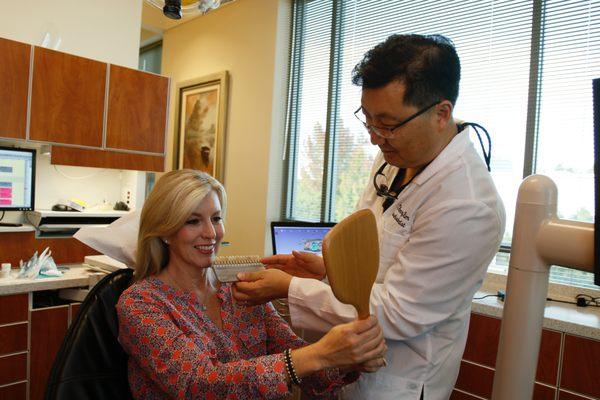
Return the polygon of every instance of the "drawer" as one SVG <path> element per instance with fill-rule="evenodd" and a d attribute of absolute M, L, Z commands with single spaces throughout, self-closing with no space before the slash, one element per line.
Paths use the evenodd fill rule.
<path fill-rule="evenodd" d="M 28 324 L 26 323 L 17 324 L 4 326 L 0 326 L 0 355 L 21 352 L 27 350 Z"/>
<path fill-rule="evenodd" d="M 28 302 L 29 294 L 18 294 L 16 295 L 0 296 L 0 325 L 10 323 L 28 321 Z"/>
<path fill-rule="evenodd" d="M 561 384 L 561 389 L 564 389 L 579 393 L 583 395 L 595 398 L 600 398 L 600 386 L 598 382 L 600 362 L 600 341 L 566 334 L 565 338 L 563 356 Z M 569 394 L 566 394 L 562 397 L 566 398 Z"/>
<path fill-rule="evenodd" d="M 0 387 L 0 400 L 26 400 L 26 382 L 22 382 L 17 384 L 6 386 Z"/>
<path fill-rule="evenodd" d="M 12 383 L 26 380 L 27 374 L 27 353 L 23 353 L 15 355 L 0 357 L 0 385 L 4 385 Z"/>

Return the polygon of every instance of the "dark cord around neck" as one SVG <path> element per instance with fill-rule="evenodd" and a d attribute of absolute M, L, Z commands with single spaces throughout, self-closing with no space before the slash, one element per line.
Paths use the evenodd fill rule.
<path fill-rule="evenodd" d="M 484 160 L 488 171 L 491 172 L 491 149 L 492 145 L 491 142 L 491 138 L 487 130 L 482 126 L 476 123 L 469 122 L 465 122 L 456 125 L 459 133 L 464 130 L 468 126 L 472 126 L 476 134 L 481 147 Z M 479 129 L 480 129 L 484 132 L 487 139 L 488 144 L 487 153 L 484 146 Z"/>

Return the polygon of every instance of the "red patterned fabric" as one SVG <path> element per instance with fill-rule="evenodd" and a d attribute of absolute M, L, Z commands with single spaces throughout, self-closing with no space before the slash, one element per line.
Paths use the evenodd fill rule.
<path fill-rule="evenodd" d="M 221 302 L 222 331 L 204 313 L 197 299 L 193 294 L 177 290 L 165 284 L 155 276 L 134 284 L 121 295 L 117 308 L 119 320 L 119 341 L 129 355 L 128 368 L 130 387 L 135 398 L 144 399 L 276 399 L 288 396 L 291 392 L 287 383 L 283 352 L 287 348 L 296 348 L 307 344 L 295 335 L 270 304 L 251 307 L 237 305 L 232 301 L 230 285 L 222 284 L 217 295 Z M 302 390 L 310 396 L 317 398 L 334 398 L 336 390 L 357 378 L 357 374 L 348 374 L 345 379 L 336 368 L 314 374 L 303 380 Z"/>

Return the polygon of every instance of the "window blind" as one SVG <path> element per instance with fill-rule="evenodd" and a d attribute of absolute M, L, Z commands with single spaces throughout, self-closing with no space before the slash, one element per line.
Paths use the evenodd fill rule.
<path fill-rule="evenodd" d="M 294 40 L 292 56 L 295 74 L 291 76 L 291 84 L 299 86 L 290 96 L 290 113 L 296 112 L 297 124 L 289 124 L 290 146 L 287 219 L 337 221 L 350 214 L 367 182 L 372 162 L 378 149 L 370 144 L 368 134 L 352 114 L 360 104 L 360 88 L 351 85 L 351 73 L 366 51 L 392 34 L 412 33 L 445 35 L 454 42 L 461 61 L 462 75 L 459 95 L 454 114 L 457 119 L 480 123 L 488 129 L 492 138 L 492 176 L 506 207 L 507 223 L 503 245 L 510 246 L 517 191 L 523 177 L 536 172 L 547 174 L 560 186 L 559 211 L 562 217 L 590 221 L 593 217 L 593 176 L 591 78 L 600 76 L 600 3 L 589 0 L 481 1 L 439 1 L 295 0 L 295 29 L 301 28 L 303 40 Z"/>

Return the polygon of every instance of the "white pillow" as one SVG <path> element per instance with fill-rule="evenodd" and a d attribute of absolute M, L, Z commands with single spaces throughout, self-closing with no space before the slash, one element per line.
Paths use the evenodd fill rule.
<path fill-rule="evenodd" d="M 106 227 L 85 227 L 78 230 L 73 237 L 99 252 L 115 259 L 131 267 L 135 264 L 135 260 L 139 227 L 139 223 L 141 211 L 134 211 L 118 219 Z"/>

